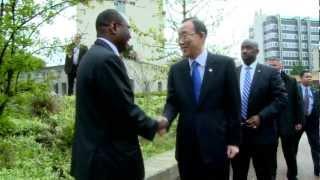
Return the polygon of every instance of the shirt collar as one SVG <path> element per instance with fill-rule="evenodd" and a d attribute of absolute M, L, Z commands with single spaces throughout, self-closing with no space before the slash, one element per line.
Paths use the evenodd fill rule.
<path fill-rule="evenodd" d="M 243 63 L 243 67 L 246 68 L 246 67 L 250 67 L 250 69 L 255 69 L 258 63 L 259 62 L 255 61 L 249 65 L 247 65 Z"/>
<path fill-rule="evenodd" d="M 301 82 L 301 87 L 304 89 L 308 89 L 309 91 L 310 87 L 311 86 L 304 86 Z"/>
<path fill-rule="evenodd" d="M 204 50 L 194 59 L 189 58 L 189 65 L 191 66 L 193 61 L 196 61 L 199 65 L 200 63 L 200 66 L 204 67 L 206 63 L 207 59 L 208 52 L 206 51 L 208 50 Z"/>
<path fill-rule="evenodd" d="M 114 53 L 118 56 L 120 56 L 119 53 L 118 49 L 116 47 L 113 43 L 106 39 L 101 37 L 99 37 L 97 38 L 105 42 L 110 46 Z"/>

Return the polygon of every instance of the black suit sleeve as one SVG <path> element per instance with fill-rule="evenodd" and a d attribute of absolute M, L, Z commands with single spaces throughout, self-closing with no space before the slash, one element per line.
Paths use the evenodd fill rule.
<path fill-rule="evenodd" d="M 112 110 L 113 110 L 122 114 L 122 117 L 126 117 L 133 123 L 137 130 L 137 134 L 138 134 L 151 141 L 154 137 L 158 126 L 157 122 L 153 120 L 149 117 L 134 103 L 133 98 L 133 93 L 129 85 L 126 81 L 127 75 L 116 62 L 121 60 L 114 55 L 107 60 L 103 61 L 103 63 L 97 64 L 96 70 L 97 80 L 99 84 L 100 91 L 104 92 L 110 95 L 110 102 L 112 102 Z"/>
<path fill-rule="evenodd" d="M 294 106 L 294 110 L 295 116 L 294 115 L 295 120 L 294 124 L 303 124 L 304 122 L 303 101 L 301 96 L 299 92 L 299 89 L 298 84 L 296 80 L 292 78 L 293 86 L 292 85 L 293 91 L 292 89 L 293 95 L 293 97 L 295 97 L 294 103 L 296 103 L 292 106 Z"/>
<path fill-rule="evenodd" d="M 240 101 L 241 103 L 240 95 L 240 91 L 239 84 L 237 79 L 237 75 L 235 65 L 233 60 L 230 60 L 228 66 L 227 65 L 225 76 L 226 74 L 226 84 L 225 91 L 227 91 L 227 93 L 225 99 L 225 108 L 228 112 L 227 113 L 228 117 L 227 128 L 227 141 L 228 145 L 239 145 L 240 143 Z"/>
<path fill-rule="evenodd" d="M 173 67 L 171 67 L 169 72 L 168 79 L 167 92 L 167 96 L 166 103 L 164 107 L 164 111 L 163 115 L 168 119 L 170 125 L 171 125 L 173 121 L 176 117 L 178 115 L 176 95 L 175 93 L 176 93 L 174 85 L 173 74 Z"/>
<path fill-rule="evenodd" d="M 267 119 L 275 118 L 281 111 L 286 105 L 288 101 L 287 93 L 283 82 L 281 79 L 280 75 L 276 70 L 272 69 L 270 72 L 270 76 L 269 80 L 270 88 L 271 103 L 262 110 L 259 114 L 259 115 L 261 119 L 261 123 L 265 123 L 263 122 L 266 118 Z"/>

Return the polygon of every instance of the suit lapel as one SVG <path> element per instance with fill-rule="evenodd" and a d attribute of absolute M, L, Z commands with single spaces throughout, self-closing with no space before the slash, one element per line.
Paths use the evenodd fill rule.
<path fill-rule="evenodd" d="M 202 83 L 200 94 L 199 103 L 198 103 L 199 105 L 203 102 L 204 98 L 206 95 L 210 86 L 210 81 L 208 80 L 212 79 L 211 76 L 215 73 L 213 73 L 215 66 L 215 61 L 214 61 L 212 56 L 208 51 L 208 54 L 205 67 Z"/>
<path fill-rule="evenodd" d="M 186 59 L 182 60 L 184 63 L 182 64 L 182 68 L 181 83 L 183 83 L 183 86 L 181 87 L 185 87 L 185 91 L 186 90 L 189 97 L 193 97 L 190 99 L 192 99 L 192 103 L 194 104 L 196 103 L 195 96 L 193 92 L 193 87 L 192 80 L 190 72 L 190 68 L 189 61 Z"/>
<path fill-rule="evenodd" d="M 242 66 L 241 64 L 240 66 L 236 68 L 236 71 L 239 84 L 240 84 L 240 78 L 241 74 L 240 76 L 241 72 Z"/>
<path fill-rule="evenodd" d="M 114 55 L 114 52 L 110 46 L 104 41 L 100 39 L 98 39 L 95 41 L 95 45 L 101 46 L 105 48 L 109 51 L 113 53 Z M 123 64 L 123 60 L 119 58 L 120 59 L 115 61 L 122 69 L 123 70 L 124 70 L 126 74 L 127 72 L 124 62 Z"/>
<path fill-rule="evenodd" d="M 255 70 L 253 77 L 253 78 L 250 89 L 249 101 L 249 105 L 252 99 L 253 95 L 255 92 L 258 86 L 259 81 L 262 73 L 262 68 L 260 64 L 258 63 Z"/>

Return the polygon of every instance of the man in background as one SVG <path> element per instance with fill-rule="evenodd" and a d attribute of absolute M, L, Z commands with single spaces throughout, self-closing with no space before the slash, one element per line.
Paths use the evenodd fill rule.
<path fill-rule="evenodd" d="M 78 66 L 83 56 L 87 51 L 88 50 L 87 46 L 81 44 L 81 36 L 80 34 L 76 34 L 73 39 L 73 42 L 66 47 L 66 55 L 64 69 L 68 79 L 68 89 L 67 93 L 69 96 L 73 94 L 74 84 L 74 83 L 76 76 Z"/>
<path fill-rule="evenodd" d="M 277 122 L 278 129 L 278 133 L 280 137 L 281 141 L 282 149 L 287 166 L 287 176 L 288 180 L 297 180 L 297 174 L 298 172 L 297 167 L 297 163 L 296 158 L 298 149 L 299 141 L 299 135 L 301 131 L 304 118 L 303 109 L 303 102 L 301 96 L 299 92 L 298 85 L 296 79 L 289 76 L 282 70 L 283 66 L 279 59 L 274 58 L 268 60 L 267 64 L 279 71 L 281 78 L 285 85 L 288 95 L 288 102 L 287 106 L 283 108 Z M 275 156 L 274 175 L 276 178 L 277 160 L 277 156 Z"/>
<path fill-rule="evenodd" d="M 319 92 L 314 89 L 311 87 L 312 83 L 312 74 L 308 71 L 305 70 L 300 73 L 301 82 L 300 86 L 300 90 L 302 95 L 303 101 L 303 107 L 304 111 L 305 121 L 303 128 L 307 135 L 311 150 L 311 153 L 314 165 L 314 175 L 319 178 L 320 170 L 320 149 L 319 118 L 319 97 Z M 299 138 L 299 140 L 301 136 L 303 132 L 303 130 L 300 134 Z"/>
<path fill-rule="evenodd" d="M 276 146 L 278 137 L 276 127 L 276 119 L 280 114 L 281 110 L 286 106 L 287 100 L 287 94 L 283 83 L 277 70 L 268 66 L 258 63 L 256 59 L 259 49 L 257 42 L 250 40 L 244 40 L 241 45 L 241 56 L 243 61 L 243 65 L 237 68 L 241 94 L 241 103 L 242 141 L 239 154 L 232 160 L 233 174 L 233 180 L 247 180 L 250 161 L 252 159 L 257 178 L 257 180 L 272 180 L 274 161 L 274 157 L 276 154 Z"/>

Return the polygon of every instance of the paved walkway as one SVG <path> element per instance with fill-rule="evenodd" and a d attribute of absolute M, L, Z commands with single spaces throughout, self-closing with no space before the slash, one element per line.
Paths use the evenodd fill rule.
<path fill-rule="evenodd" d="M 306 135 L 304 133 L 300 141 L 299 147 L 297 160 L 298 164 L 298 168 L 299 180 L 320 180 L 320 178 L 315 178 L 313 174 L 313 166 L 310 148 Z M 287 169 L 285 161 L 283 154 L 281 150 L 281 144 L 279 144 L 278 149 L 278 163 L 277 180 L 287 180 L 286 175 L 286 171 Z M 248 180 L 256 180 L 255 174 L 253 168 L 250 168 L 249 176 Z"/>

